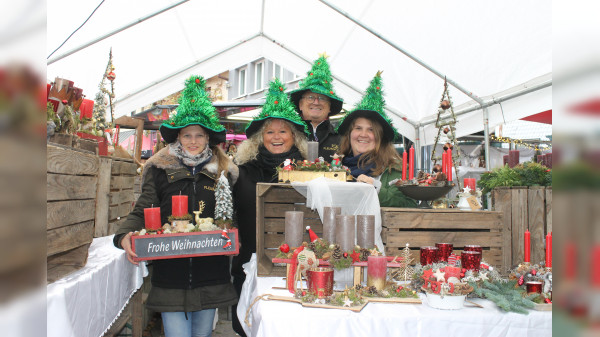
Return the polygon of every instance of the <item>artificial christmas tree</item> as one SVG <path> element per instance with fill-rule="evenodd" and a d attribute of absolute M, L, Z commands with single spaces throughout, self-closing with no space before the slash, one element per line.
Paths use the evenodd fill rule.
<path fill-rule="evenodd" d="M 221 176 L 218 180 L 215 190 L 216 205 L 215 208 L 215 218 L 217 226 L 224 229 L 228 229 L 232 227 L 233 210 L 233 206 L 230 186 L 228 181 L 223 172 L 221 172 Z"/>

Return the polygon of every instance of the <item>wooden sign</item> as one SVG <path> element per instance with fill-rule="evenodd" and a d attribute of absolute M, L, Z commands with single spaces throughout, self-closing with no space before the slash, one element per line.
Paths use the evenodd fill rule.
<path fill-rule="evenodd" d="M 469 205 L 473 211 L 480 209 L 482 207 L 475 196 L 471 196 L 467 198 Z"/>
<path fill-rule="evenodd" d="M 136 261 L 202 256 L 225 255 L 235 255 L 239 254 L 239 238 L 237 229 L 227 229 L 229 230 L 166 234 L 144 235 L 140 235 L 132 236 L 132 248 L 137 255 Z"/>

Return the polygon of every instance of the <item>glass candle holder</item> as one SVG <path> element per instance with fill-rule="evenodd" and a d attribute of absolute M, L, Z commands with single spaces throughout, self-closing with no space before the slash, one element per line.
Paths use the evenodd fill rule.
<path fill-rule="evenodd" d="M 479 271 L 481 260 L 481 254 L 480 252 L 472 251 L 463 251 L 461 254 L 461 260 L 462 268 L 464 268 L 468 270 Z"/>
<path fill-rule="evenodd" d="M 437 257 L 438 253 L 438 249 L 437 247 L 429 246 L 425 246 L 420 248 L 420 261 L 421 265 L 426 265 L 438 262 Z"/>
<path fill-rule="evenodd" d="M 479 245 L 465 245 L 463 249 L 463 251 L 469 251 L 480 252 L 478 253 L 482 254 L 482 247 Z"/>
<path fill-rule="evenodd" d="M 542 292 L 543 283 L 539 281 L 528 281 L 530 282 L 526 282 L 526 290 L 528 294 L 537 293 L 541 294 Z"/>
<path fill-rule="evenodd" d="M 435 245 L 438 249 L 438 255 L 437 257 L 438 261 L 442 261 L 446 262 L 448 261 L 448 257 L 452 254 L 453 250 L 453 244 L 451 243 L 436 243 Z"/>

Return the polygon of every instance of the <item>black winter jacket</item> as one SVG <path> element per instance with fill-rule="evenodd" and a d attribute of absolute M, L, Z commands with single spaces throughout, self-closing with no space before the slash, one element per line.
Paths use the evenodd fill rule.
<path fill-rule="evenodd" d="M 310 121 L 305 121 L 309 130 L 311 134 L 308 138 L 309 141 L 318 141 L 319 145 L 319 156 L 323 158 L 326 162 L 331 162 L 333 154 L 337 152 L 339 154 L 341 153 L 339 149 L 340 135 L 336 133 L 328 118 L 318 125 L 316 131 L 316 140 L 315 137 L 315 133 L 312 125 Z"/>
<path fill-rule="evenodd" d="M 200 217 L 214 217 L 215 199 L 214 193 L 217 170 L 216 155 L 199 172 L 194 172 L 181 163 L 179 159 L 169 154 L 167 146 L 148 160 L 145 166 L 142 187 L 142 193 L 137 201 L 134 209 L 117 231 L 114 238 L 114 245 L 120 248 L 120 242 L 123 236 L 129 232 L 144 229 L 144 208 L 160 205 L 162 223 L 168 223 L 167 219 L 172 212 L 171 197 L 178 194 L 188 195 L 188 213 L 199 210 L 199 202 L 204 201 L 204 209 Z M 153 271 L 151 281 L 153 286 L 168 289 L 192 289 L 209 286 L 222 285 L 230 283 L 229 260 L 228 256 L 208 256 L 202 257 L 157 260 L 153 260 Z M 232 162 L 229 167 L 233 180 L 237 179 L 238 173 L 237 168 Z"/>

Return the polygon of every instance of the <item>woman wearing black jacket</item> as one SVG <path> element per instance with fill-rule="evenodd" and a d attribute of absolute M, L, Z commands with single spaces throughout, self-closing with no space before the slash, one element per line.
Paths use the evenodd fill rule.
<path fill-rule="evenodd" d="M 132 232 L 144 228 L 144 208 L 160 206 L 162 223 L 168 223 L 167 219 L 172 213 L 172 195 L 188 195 L 188 208 L 191 212 L 200 210 L 199 202 L 205 203 L 200 217 L 214 217 L 215 201 L 215 185 L 222 171 L 234 183 L 238 175 L 237 168 L 217 145 L 225 140 L 225 129 L 220 125 L 213 108 L 204 90 L 204 80 L 196 75 L 187 80 L 177 114 L 161 125 L 160 130 L 163 137 L 169 145 L 150 158 L 145 165 L 142 181 L 142 193 L 137 201 L 134 209 L 128 216 L 115 235 L 114 240 L 115 246 L 124 249 L 130 262 L 136 264 L 132 258 L 136 256 L 131 247 Z M 229 270 L 229 258 L 225 256 L 208 256 L 200 257 L 153 260 L 152 285 L 146 304 L 148 308 L 161 313 L 166 337 L 184 337 L 211 336 L 216 308 L 237 303 L 237 296 L 233 287 Z"/>
<path fill-rule="evenodd" d="M 240 177 L 233 189 L 233 195 L 241 243 L 240 254 L 234 257 L 232 267 L 232 273 L 236 290 L 239 296 L 246 277 L 242 265 L 250 260 L 252 253 L 256 253 L 256 183 L 261 182 L 277 182 L 277 168 L 287 159 L 301 161 L 306 158 L 307 144 L 306 136 L 308 132 L 304 123 L 296 113 L 293 106 L 285 94 L 283 84 L 276 78 L 271 84 L 262 113 L 249 124 L 246 130 L 247 139 L 239 146 L 235 159 L 239 167 Z M 239 335 L 246 336 L 241 326 L 234 305 L 232 324 L 233 328 Z"/>

